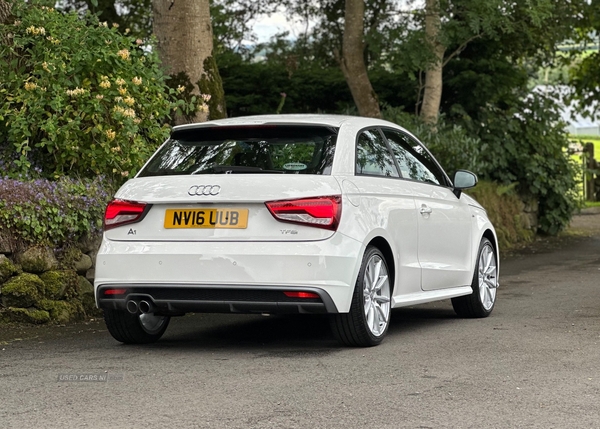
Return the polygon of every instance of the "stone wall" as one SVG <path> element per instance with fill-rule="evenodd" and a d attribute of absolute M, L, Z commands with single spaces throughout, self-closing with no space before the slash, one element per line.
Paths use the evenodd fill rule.
<path fill-rule="evenodd" d="M 13 253 L 8 250 L 10 246 L 0 251 L 0 322 L 19 322 L 40 324 L 51 322 L 61 324 L 100 314 L 95 306 L 93 291 L 94 265 L 101 238 L 97 236 L 80 240 L 76 247 L 58 250 L 40 246 L 35 246 Z"/>

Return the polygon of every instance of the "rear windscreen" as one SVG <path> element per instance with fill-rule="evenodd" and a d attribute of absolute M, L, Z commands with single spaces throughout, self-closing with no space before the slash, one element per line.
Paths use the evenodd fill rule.
<path fill-rule="evenodd" d="M 331 172 L 337 134 L 337 128 L 319 126 L 284 126 L 218 127 L 176 130 L 140 173 L 138 177 L 169 175 L 261 173 L 304 174 L 327 175 Z"/>

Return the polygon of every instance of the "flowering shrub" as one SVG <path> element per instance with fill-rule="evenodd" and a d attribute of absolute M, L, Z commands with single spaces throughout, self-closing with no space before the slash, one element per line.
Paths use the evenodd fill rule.
<path fill-rule="evenodd" d="M 25 242 L 63 247 L 91 233 L 100 232 L 104 209 L 110 198 L 109 192 L 105 189 L 102 178 L 78 180 L 64 177 L 56 181 L 45 179 L 23 181 L 0 177 L 0 233 Z"/>
<path fill-rule="evenodd" d="M 6 152 L 0 156 L 10 161 L 7 173 L 14 177 L 20 177 L 34 166 L 40 167 L 43 176 L 56 178 L 64 174 L 91 177 L 102 174 L 123 179 L 132 175 L 169 134 L 167 122 L 172 114 L 190 115 L 197 110 L 207 110 L 205 99 L 197 96 L 184 101 L 182 92 L 168 87 L 160 70 L 156 51 L 145 46 L 143 41 L 121 33 L 89 15 L 83 18 L 75 14 L 63 14 L 34 0 L 30 2 L 14 1 L 12 11 L 15 21 L 0 26 L 0 39 L 9 43 L 0 43 L 0 141 Z"/>

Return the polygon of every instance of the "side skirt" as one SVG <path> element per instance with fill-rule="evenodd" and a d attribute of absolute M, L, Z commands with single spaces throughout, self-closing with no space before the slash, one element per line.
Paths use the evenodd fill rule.
<path fill-rule="evenodd" d="M 408 306 L 447 299 L 471 294 L 473 292 L 471 286 L 465 286 L 453 288 L 430 291 L 426 291 L 397 296 L 392 297 L 392 307 L 396 308 Z"/>

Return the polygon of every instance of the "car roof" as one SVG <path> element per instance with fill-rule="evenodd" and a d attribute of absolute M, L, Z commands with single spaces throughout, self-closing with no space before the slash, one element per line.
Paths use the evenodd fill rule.
<path fill-rule="evenodd" d="M 272 115 L 260 115 L 240 117 L 216 120 L 199 123 L 190 124 L 175 126 L 172 131 L 219 126 L 240 126 L 263 125 L 317 125 L 339 127 L 349 123 L 360 128 L 368 126 L 389 126 L 398 127 L 398 125 L 379 119 L 356 116 L 344 115 L 322 114 L 276 114 Z"/>

